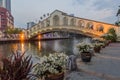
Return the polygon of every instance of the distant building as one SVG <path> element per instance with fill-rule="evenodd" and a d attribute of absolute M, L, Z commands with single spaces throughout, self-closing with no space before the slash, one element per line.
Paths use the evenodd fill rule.
<path fill-rule="evenodd" d="M 1 7 L 0 8 L 0 31 L 5 32 L 3 31 L 7 28 L 14 28 L 14 19 L 10 12 L 5 8 Z"/>
<path fill-rule="evenodd" d="M 11 0 L 0 0 L 0 7 L 6 8 L 10 13 L 11 11 Z"/>
<path fill-rule="evenodd" d="M 0 0 L 0 31 L 5 32 L 3 31 L 7 28 L 13 28 L 14 26 L 14 19 L 12 15 L 11 14 L 11 0 Z"/>
<path fill-rule="evenodd" d="M 36 24 L 34 23 L 36 22 L 28 22 L 27 25 L 27 29 L 28 29 Z"/>

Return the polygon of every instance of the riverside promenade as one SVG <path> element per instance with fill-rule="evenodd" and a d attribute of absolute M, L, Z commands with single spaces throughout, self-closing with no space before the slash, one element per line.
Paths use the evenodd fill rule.
<path fill-rule="evenodd" d="M 120 43 L 112 43 L 110 44 L 106 47 L 102 49 L 100 53 L 95 53 L 95 56 L 92 57 L 92 61 L 90 63 L 86 63 L 82 62 L 80 58 L 78 58 L 76 62 L 77 62 L 78 69 L 79 70 L 68 73 L 67 77 L 66 75 L 66 80 L 120 80 Z"/>

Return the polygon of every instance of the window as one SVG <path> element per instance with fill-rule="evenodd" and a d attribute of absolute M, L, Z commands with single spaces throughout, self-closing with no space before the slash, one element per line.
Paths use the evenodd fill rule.
<path fill-rule="evenodd" d="M 56 14 L 53 18 L 53 25 L 55 26 L 59 26 L 59 16 L 57 15 Z"/>
<path fill-rule="evenodd" d="M 70 22 L 70 26 L 74 26 L 75 24 L 75 19 L 73 17 Z"/>
<path fill-rule="evenodd" d="M 100 26 L 99 29 L 100 32 L 104 32 L 104 27 L 102 26 Z"/>
<path fill-rule="evenodd" d="M 85 24 L 85 22 L 81 20 L 78 22 L 78 26 L 82 28 L 84 28 Z"/>
<path fill-rule="evenodd" d="M 50 25 L 50 20 L 47 20 L 46 23 L 46 27 L 49 27 Z"/>
<path fill-rule="evenodd" d="M 44 27 L 44 22 L 41 22 L 41 27 Z"/>
<path fill-rule="evenodd" d="M 86 28 L 89 29 L 93 29 L 93 24 L 94 23 L 91 22 L 87 23 L 87 24 Z"/>
<path fill-rule="evenodd" d="M 65 17 L 63 19 L 63 24 L 64 26 L 68 26 L 68 19 L 69 18 Z"/>

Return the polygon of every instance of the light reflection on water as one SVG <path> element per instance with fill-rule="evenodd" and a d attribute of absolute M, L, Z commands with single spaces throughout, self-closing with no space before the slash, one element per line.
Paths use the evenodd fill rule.
<path fill-rule="evenodd" d="M 76 47 L 76 43 L 77 45 L 78 43 L 86 40 L 86 38 L 84 37 L 80 38 L 75 38 L 69 39 L 53 40 L 43 41 L 39 41 L 28 43 L 23 42 L 19 43 L 14 43 L 4 44 L 0 44 L 0 54 L 2 54 L 4 56 L 9 56 L 11 53 L 11 51 L 16 51 L 18 50 L 22 52 L 22 53 L 26 51 L 26 55 L 32 55 L 33 57 L 34 58 L 39 57 L 44 55 L 48 55 L 49 53 L 58 52 L 64 52 L 68 55 L 74 54 L 78 53 L 78 51 Z M 90 40 L 88 39 L 87 39 L 88 41 Z"/>
<path fill-rule="evenodd" d="M 41 41 L 38 41 L 38 50 L 41 51 Z"/>

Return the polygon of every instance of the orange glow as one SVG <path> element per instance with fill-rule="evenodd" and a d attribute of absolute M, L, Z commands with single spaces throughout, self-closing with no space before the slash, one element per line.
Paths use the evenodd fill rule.
<path fill-rule="evenodd" d="M 20 40 L 23 41 L 25 40 L 25 36 L 22 32 L 20 35 Z"/>
<path fill-rule="evenodd" d="M 43 37 L 39 34 L 38 37 L 39 40 Z"/>
<path fill-rule="evenodd" d="M 25 51 L 25 46 L 23 41 L 21 44 L 21 52 L 24 53 Z"/>
<path fill-rule="evenodd" d="M 17 44 L 13 44 L 12 47 L 12 48 L 15 52 L 19 49 L 18 48 Z"/>
<path fill-rule="evenodd" d="M 39 40 L 38 44 L 38 48 L 40 52 L 41 50 L 41 42 Z"/>

